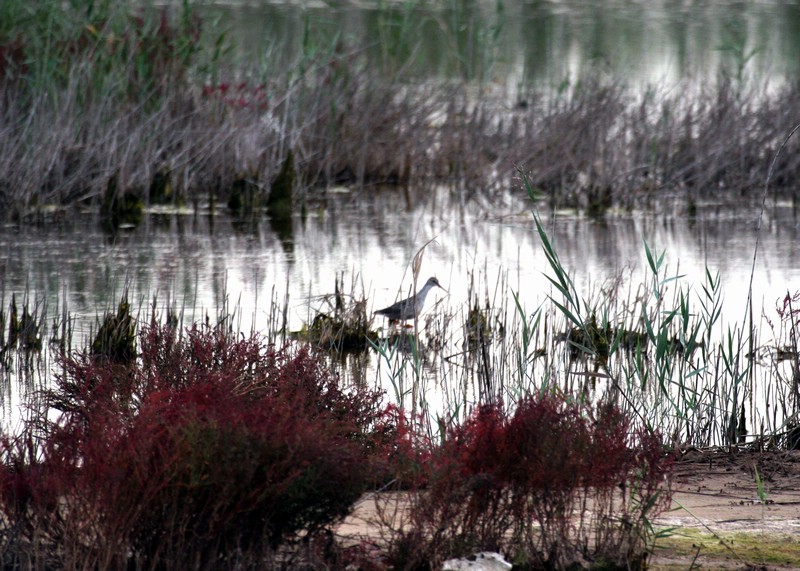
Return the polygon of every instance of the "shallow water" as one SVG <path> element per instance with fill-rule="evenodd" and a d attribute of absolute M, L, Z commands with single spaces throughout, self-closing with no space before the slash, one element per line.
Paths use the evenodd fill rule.
<path fill-rule="evenodd" d="M 75 319 L 74 343 L 80 347 L 105 311 L 114 308 L 125 287 L 134 306 L 142 309 L 141 321 L 147 320 L 149 303 L 156 297 L 160 308 L 170 303 L 183 313 L 184 323 L 208 319 L 214 324 L 219 313 L 236 310 L 236 327 L 246 332 L 253 329 L 279 340 L 278 327 L 286 303 L 289 330 L 298 330 L 319 311 L 328 311 L 337 275 L 356 299 L 366 298 L 369 314 L 408 294 L 412 285 L 410 262 L 424 245 L 419 283 L 435 274 L 449 293 L 432 290 L 423 316 L 435 318 L 433 327 L 445 330 L 440 356 L 425 360 L 420 392 L 431 409 L 447 409 L 458 398 L 474 403 L 478 389 L 462 387 L 469 375 L 444 370 L 462 350 L 461 326 L 474 299 L 513 314 L 515 292 L 528 315 L 555 293 L 544 275 L 551 275 L 527 200 L 509 196 L 492 204 L 465 203 L 441 190 L 410 211 L 399 207 L 396 191 L 356 196 L 343 192 L 309 208 L 306 217 L 295 216 L 293 236 L 278 237 L 265 217 L 239 224 L 226 215 L 151 211 L 141 226 L 110 236 L 90 215 L 34 226 L 0 228 L 0 251 L 6 252 L 0 270 L 5 309 L 14 293 L 21 308 L 24 299 L 56 316 L 64 306 Z M 722 210 L 709 206 L 694 218 L 635 215 L 594 221 L 565 212 L 544 216 L 549 235 L 580 295 L 592 304 L 607 305 L 610 290 L 624 301 L 634 299 L 641 284 L 651 284 L 644 246 L 645 240 L 653 252 L 665 252 L 666 277 L 681 275 L 670 287 L 689 287 L 694 301 L 702 295 L 706 269 L 720 274 L 724 301 L 721 324 L 743 324 L 756 238 L 758 212 Z M 775 302 L 800 288 L 800 255 L 794 247 L 800 237 L 800 223 L 789 205 L 769 208 L 763 219 L 753 281 L 756 320 L 762 313 L 776 321 Z M 371 359 L 346 362 L 344 376 L 381 384 L 393 398 L 411 389 L 393 384 L 390 364 L 371 353 Z M 4 417 L 13 422 L 26 395 L 24 387 L 6 389 Z M 760 343 L 768 344 L 766 323 L 759 319 Z M 493 370 L 498 377 L 514 365 L 508 361 Z M 388 325 L 376 318 L 374 325 L 388 331 Z"/>
<path fill-rule="evenodd" d="M 548 291 L 542 274 L 548 269 L 528 204 L 510 199 L 502 210 L 448 200 L 444 192 L 411 210 L 398 208 L 397 196 L 390 192 L 368 196 L 335 195 L 302 218 L 295 216 L 293 237 L 283 243 L 264 216 L 242 226 L 225 215 L 151 211 L 141 226 L 109 236 L 91 215 L 27 227 L 0 226 L 0 249 L 6 253 L 0 267 L 3 295 L 46 300 L 51 309 L 65 299 L 70 311 L 86 319 L 115 304 L 125 286 L 133 300 L 174 299 L 192 317 L 215 313 L 225 301 L 241 308 L 242 328 L 264 328 L 264 311 L 272 298 L 282 301 L 287 291 L 290 296 L 289 326 L 296 329 L 314 313 L 316 297 L 333 292 L 335 276 L 343 274 L 346 287 L 355 281 L 375 309 L 390 304 L 412 284 L 408 266 L 417 251 L 425 245 L 420 279 L 436 275 L 449 291 L 448 306 L 465 302 L 469 278 L 494 284 L 498 276 L 507 276 L 508 287 L 530 305 L 537 304 Z M 635 284 L 645 280 L 645 240 L 652 251 L 665 251 L 665 263 L 688 284 L 703 285 L 705 269 L 720 273 L 731 313 L 746 300 L 757 236 L 758 211 L 718 210 L 711 205 L 695 218 L 639 215 L 592 220 L 567 212 L 541 214 L 562 263 L 586 296 L 600 283 L 622 272 Z M 800 222 L 789 205 L 767 208 L 762 223 L 753 284 L 754 300 L 769 305 L 798 286 L 800 254 L 794 246 L 798 238 Z M 736 314 L 728 314 L 729 320 L 740 321 Z M 430 297 L 442 297 L 435 289 Z"/>

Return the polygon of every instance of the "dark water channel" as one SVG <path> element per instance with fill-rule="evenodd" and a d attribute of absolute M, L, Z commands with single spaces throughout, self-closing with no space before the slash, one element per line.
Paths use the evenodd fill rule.
<path fill-rule="evenodd" d="M 305 218 L 295 217 L 293 236 L 279 238 L 264 217 L 238 225 L 225 215 L 184 212 L 150 212 L 139 227 L 108 236 L 92 217 L 74 217 L 37 226 L 0 226 L 0 288 L 6 310 L 11 296 L 56 316 L 64 307 L 75 319 L 74 344 L 81 346 L 104 312 L 115 307 L 124 288 L 144 320 L 154 296 L 162 307 L 169 302 L 181 311 L 185 323 L 208 318 L 213 323 L 221 312 L 235 311 L 236 327 L 246 332 L 252 329 L 281 340 L 274 329 L 285 313 L 290 331 L 299 329 L 319 311 L 327 311 L 337 276 L 343 281 L 345 293 L 367 300 L 367 312 L 389 305 L 408 291 L 411 283 L 410 262 L 425 244 L 419 280 L 436 275 L 449 293 L 433 290 L 423 315 L 438 323 L 447 322 L 437 358 L 428 360 L 405 389 L 396 373 L 402 356 L 391 363 L 372 351 L 341 368 L 344 377 L 382 385 L 391 398 L 417 390 L 430 409 L 448 409 L 456 398 L 467 404 L 478 399 L 475 389 L 462 386 L 469 375 L 452 370 L 463 347 L 462 325 L 472 303 L 491 306 L 509 328 L 514 328 L 514 293 L 528 316 L 555 293 L 544 275 L 550 274 L 527 202 L 517 197 L 490 206 L 462 203 L 443 192 L 409 210 L 400 207 L 395 193 L 352 196 L 342 192 L 310 210 Z M 610 290 L 629 304 L 642 284 L 652 284 L 645 256 L 644 241 L 656 252 L 664 251 L 665 276 L 684 276 L 668 283 L 671 291 L 681 287 L 692 296 L 701 296 L 707 270 L 720 275 L 723 306 L 718 335 L 723 336 L 727 325 L 743 324 L 756 238 L 758 212 L 730 211 L 709 207 L 693 218 L 639 215 L 593 221 L 569 213 L 543 214 L 551 239 L 581 296 L 599 307 L 610 304 Z M 770 331 L 761 313 L 776 321 L 775 301 L 800 289 L 800 221 L 789 205 L 769 208 L 763 218 L 752 289 L 761 344 L 770 345 Z M 25 386 L 6 383 L 2 416 L 13 422 L 27 397 Z M 499 357 L 507 362 L 493 365 L 496 376 L 513 376 L 513 358 Z M 373 325 L 386 331 L 386 324 L 377 318 Z"/>

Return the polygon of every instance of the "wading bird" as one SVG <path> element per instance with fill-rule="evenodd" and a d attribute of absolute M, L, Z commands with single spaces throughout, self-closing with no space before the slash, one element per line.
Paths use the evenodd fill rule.
<path fill-rule="evenodd" d="M 388 318 L 390 322 L 414 319 L 421 311 L 429 291 L 434 287 L 438 287 L 443 290 L 446 291 L 435 277 L 431 277 L 417 294 L 385 308 L 376 311 L 373 313 L 383 315 Z"/>

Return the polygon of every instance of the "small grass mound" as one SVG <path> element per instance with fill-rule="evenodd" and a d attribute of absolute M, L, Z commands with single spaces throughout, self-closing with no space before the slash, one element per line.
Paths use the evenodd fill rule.
<path fill-rule="evenodd" d="M 368 349 L 370 341 L 374 343 L 378 341 L 379 335 L 371 329 L 372 320 L 366 311 L 367 301 L 364 297 L 356 294 L 353 287 L 350 294 L 345 293 L 343 279 L 337 276 L 334 294 L 323 296 L 321 307 L 316 311 L 311 323 L 305 326 L 300 330 L 292 334 L 294 338 L 324 349 L 340 352 L 362 352 Z"/>

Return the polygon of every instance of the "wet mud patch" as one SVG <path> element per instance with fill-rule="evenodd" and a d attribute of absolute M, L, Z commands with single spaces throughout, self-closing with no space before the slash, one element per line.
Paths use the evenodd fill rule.
<path fill-rule="evenodd" d="M 709 451 L 691 450 L 676 461 L 673 474 L 673 508 L 657 520 L 658 525 L 675 528 L 671 535 L 658 543 L 652 564 L 653 569 L 800 569 L 800 451 L 739 451 L 732 454 L 725 451 Z"/>

